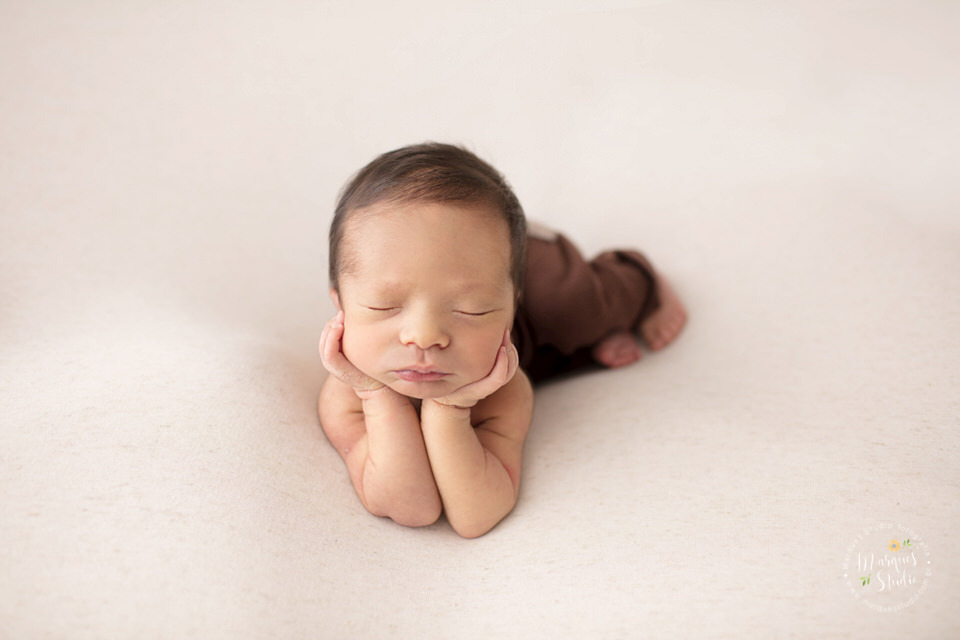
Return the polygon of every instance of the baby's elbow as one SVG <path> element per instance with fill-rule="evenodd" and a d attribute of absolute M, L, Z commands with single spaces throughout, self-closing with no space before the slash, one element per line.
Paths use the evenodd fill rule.
<path fill-rule="evenodd" d="M 372 515 L 388 518 L 401 525 L 411 527 L 422 527 L 434 524 L 441 516 L 443 509 L 442 502 L 436 487 L 422 487 L 418 490 L 399 491 L 394 487 L 378 488 L 365 482 L 356 488 L 363 505 Z"/>
<path fill-rule="evenodd" d="M 440 517 L 442 509 L 421 509 L 397 514 L 391 515 L 391 519 L 401 525 L 409 527 L 422 527 L 429 526 L 437 522 Z"/>
<path fill-rule="evenodd" d="M 435 501 L 429 500 L 409 505 L 395 505 L 391 508 L 379 512 L 372 510 L 370 511 L 376 515 L 388 517 L 400 525 L 414 528 L 429 526 L 437 522 L 442 512 L 442 504 L 439 499 Z"/>
<path fill-rule="evenodd" d="M 498 514 L 480 514 L 472 515 L 462 514 L 452 517 L 448 512 L 447 517 L 451 526 L 457 534 L 466 539 L 473 539 L 481 537 L 496 527 L 499 522 L 503 520 L 509 512 Z"/>
<path fill-rule="evenodd" d="M 467 505 L 461 505 L 457 508 L 447 510 L 447 519 L 454 531 L 463 538 L 471 539 L 483 536 L 494 528 L 511 513 L 517 502 L 517 493 L 515 487 L 510 487 L 510 491 L 501 492 L 498 499 L 493 496 L 479 504 Z"/>
<path fill-rule="evenodd" d="M 466 539 L 475 539 L 484 535 L 493 529 L 499 522 L 499 520 L 490 522 L 490 521 L 485 522 L 481 521 L 469 522 L 451 522 L 451 526 L 457 534 Z"/>
<path fill-rule="evenodd" d="M 468 539 L 475 539 L 487 534 L 496 524 L 488 526 L 453 526 L 455 532 L 463 538 Z"/>

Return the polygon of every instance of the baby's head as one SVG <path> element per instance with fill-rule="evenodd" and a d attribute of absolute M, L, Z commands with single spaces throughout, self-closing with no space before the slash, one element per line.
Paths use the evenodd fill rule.
<path fill-rule="evenodd" d="M 505 331 L 511 327 L 523 277 L 526 227 L 521 205 L 505 180 L 494 168 L 465 149 L 443 144 L 422 144 L 386 153 L 362 169 L 342 191 L 331 226 L 329 251 L 331 295 L 338 308 L 344 311 L 343 353 L 364 373 L 411 397 L 439 397 L 486 375 L 492 367 Z"/>
<path fill-rule="evenodd" d="M 400 148 L 379 156 L 358 172 L 346 185 L 340 195 L 329 233 L 329 276 L 332 289 L 338 290 L 341 273 L 345 265 L 343 248 L 346 223 L 353 213 L 379 205 L 406 205 L 418 203 L 447 203 L 487 210 L 500 216 L 507 226 L 510 240 L 510 274 L 516 296 L 521 293 L 526 239 L 526 224 L 522 207 L 507 181 L 495 168 L 466 149 L 448 144 L 427 143 Z"/>

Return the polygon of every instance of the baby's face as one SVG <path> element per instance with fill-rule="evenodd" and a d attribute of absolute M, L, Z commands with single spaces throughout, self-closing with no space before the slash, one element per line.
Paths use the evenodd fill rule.
<path fill-rule="evenodd" d="M 510 243 L 507 222 L 479 207 L 444 203 L 411 203 L 407 204 L 380 204 L 353 214 L 346 224 L 342 250 L 347 268 L 339 276 L 339 293 L 333 296 L 344 313 L 343 353 L 359 370 L 406 396 L 422 398 L 441 397 L 490 373 L 506 330 L 512 326 L 514 311 L 514 292 L 510 274 Z"/>

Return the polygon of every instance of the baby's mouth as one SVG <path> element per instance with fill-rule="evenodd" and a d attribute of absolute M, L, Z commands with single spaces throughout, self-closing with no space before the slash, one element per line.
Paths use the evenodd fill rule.
<path fill-rule="evenodd" d="M 395 375 L 401 379 L 408 382 L 428 382 L 441 380 L 451 374 L 442 371 L 430 369 L 421 369 L 414 368 L 410 369 L 402 369 L 394 371 Z"/>

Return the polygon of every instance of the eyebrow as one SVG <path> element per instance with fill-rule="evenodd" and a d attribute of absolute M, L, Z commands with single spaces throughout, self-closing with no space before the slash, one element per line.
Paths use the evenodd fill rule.
<path fill-rule="evenodd" d="M 487 291 L 493 292 L 494 289 L 498 289 L 500 287 L 491 287 L 489 283 L 478 281 L 470 281 L 462 283 L 456 283 L 456 286 L 451 286 L 459 292 L 465 294 L 472 294 L 478 292 L 486 293 Z"/>
<path fill-rule="evenodd" d="M 382 281 L 376 281 L 370 285 L 368 290 L 372 293 L 378 296 L 389 297 L 393 297 L 403 295 L 405 287 L 398 282 L 392 281 L 380 282 Z"/>
<path fill-rule="evenodd" d="M 451 284 L 449 291 L 458 296 L 469 296 L 478 295 L 486 297 L 497 296 L 513 285 L 511 280 L 506 277 L 501 285 L 495 285 L 482 281 L 469 281 Z M 360 284 L 366 291 L 368 295 L 385 298 L 404 296 L 407 286 L 400 281 L 376 279 L 372 282 Z"/>

